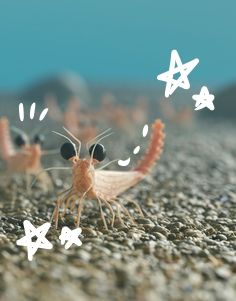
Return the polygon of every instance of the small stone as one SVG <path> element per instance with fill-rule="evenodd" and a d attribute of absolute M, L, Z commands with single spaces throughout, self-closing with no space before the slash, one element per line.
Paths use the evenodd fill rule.
<path fill-rule="evenodd" d="M 145 218 L 139 218 L 135 220 L 137 221 L 136 222 L 139 224 L 144 225 L 148 225 L 146 224 L 150 225 L 153 225 L 154 227 L 154 223 L 149 219 Z"/>
<path fill-rule="evenodd" d="M 90 228 L 83 228 L 82 231 L 83 235 L 85 235 L 87 237 L 97 237 L 97 232 L 94 230 Z"/>
<path fill-rule="evenodd" d="M 161 233 L 166 236 L 167 236 L 168 232 L 164 227 L 159 226 L 155 226 L 153 227 L 151 232 L 157 232 Z"/>
<path fill-rule="evenodd" d="M 157 232 L 154 232 L 153 235 L 158 239 L 162 240 L 166 240 L 166 236 L 161 233 Z"/>
<path fill-rule="evenodd" d="M 216 234 L 216 238 L 220 240 L 227 240 L 227 237 L 226 236 L 222 234 L 218 234 L 217 236 Z"/>
<path fill-rule="evenodd" d="M 217 268 L 216 271 L 216 275 L 220 278 L 224 280 L 228 279 L 231 275 L 231 271 L 226 267 L 219 267 L 221 268 Z"/>
<path fill-rule="evenodd" d="M 169 240 L 175 240 L 176 239 L 176 235 L 174 233 L 170 233 L 170 235 L 169 233 L 167 237 L 168 239 Z"/>

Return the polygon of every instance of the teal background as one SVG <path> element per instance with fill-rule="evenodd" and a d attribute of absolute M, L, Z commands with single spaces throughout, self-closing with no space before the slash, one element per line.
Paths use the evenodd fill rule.
<path fill-rule="evenodd" d="M 123 0 L 116 1 L 108 0 L 93 1 L 65 0 L 5 0 L 0 3 L 0 88 L 15 89 L 31 83 L 39 78 L 67 71 L 79 73 L 88 80 L 96 82 L 120 82 L 157 84 L 155 75 L 167 70 L 169 63 L 171 49 L 177 49 L 183 62 L 196 57 L 200 58 L 200 63 L 191 75 L 190 80 L 200 85 L 210 85 L 221 86 L 233 82 L 236 78 L 235 70 L 236 38 L 235 32 L 236 24 L 236 0 L 222 1 L 205 0 L 191 1 Z"/>

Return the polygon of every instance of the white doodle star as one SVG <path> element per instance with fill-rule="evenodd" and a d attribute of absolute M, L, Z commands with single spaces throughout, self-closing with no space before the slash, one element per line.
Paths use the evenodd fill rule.
<path fill-rule="evenodd" d="M 36 252 L 37 252 L 38 248 L 47 249 L 52 249 L 52 245 L 45 237 L 51 225 L 50 223 L 45 223 L 37 228 L 34 227 L 29 221 L 25 220 L 23 223 L 25 232 L 26 235 L 20 239 L 15 242 L 19 246 L 25 246 L 27 247 L 28 255 L 28 260 L 32 262 L 33 256 Z M 35 242 L 31 240 L 33 237 L 37 237 L 37 239 Z"/>
<path fill-rule="evenodd" d="M 81 234 L 82 230 L 81 228 L 77 228 L 73 230 L 72 230 L 66 226 L 62 228 L 61 235 L 59 237 L 60 241 L 61 239 L 61 244 L 63 245 L 65 244 L 65 250 L 70 248 L 72 244 L 76 244 L 77 246 L 81 246 L 82 244 L 82 243 L 78 237 Z M 66 241 L 68 242 L 66 244 L 65 243 Z"/>
<path fill-rule="evenodd" d="M 208 88 L 205 86 L 204 85 L 201 89 L 200 94 L 191 96 L 193 97 L 191 98 L 196 101 L 195 106 L 195 110 L 200 110 L 206 107 L 210 110 L 213 111 L 215 108 L 213 102 L 215 97 L 213 96 L 215 95 L 210 94 Z"/>
<path fill-rule="evenodd" d="M 180 87 L 184 89 L 188 89 L 190 88 L 190 84 L 188 78 L 188 76 L 190 73 L 196 66 L 199 62 L 199 58 L 196 58 L 188 62 L 189 63 L 182 64 L 181 60 L 177 51 L 178 50 L 172 50 L 171 55 L 170 63 L 168 71 L 158 75 L 157 78 L 158 80 L 166 82 L 165 95 L 165 97 L 169 97 L 178 87 Z M 174 75 L 180 73 L 180 75 L 178 79 L 174 79 Z"/>

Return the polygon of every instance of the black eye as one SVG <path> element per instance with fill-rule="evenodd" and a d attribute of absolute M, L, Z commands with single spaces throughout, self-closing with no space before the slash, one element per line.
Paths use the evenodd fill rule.
<path fill-rule="evenodd" d="M 76 155 L 75 148 L 73 144 L 69 142 L 64 143 L 61 147 L 60 152 L 62 157 L 66 160 L 68 160 Z"/>
<path fill-rule="evenodd" d="M 100 162 L 104 160 L 106 156 L 106 151 L 103 145 L 101 144 L 93 144 L 89 149 L 89 153 L 91 157 L 93 154 L 93 158 L 99 161 Z"/>
<path fill-rule="evenodd" d="M 22 135 L 17 135 L 19 136 L 16 136 L 14 141 L 17 146 L 21 147 L 25 145 L 27 141 L 26 142 L 26 138 Z"/>
<path fill-rule="evenodd" d="M 44 145 L 43 144 L 43 143 L 45 139 L 46 138 L 42 135 L 39 134 L 35 135 L 35 136 L 33 140 L 33 143 L 36 144 Z"/>

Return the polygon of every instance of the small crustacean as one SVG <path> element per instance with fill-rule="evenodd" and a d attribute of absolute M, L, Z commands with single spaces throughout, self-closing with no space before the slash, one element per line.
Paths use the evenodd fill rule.
<path fill-rule="evenodd" d="M 146 97 L 142 96 L 139 96 L 135 104 L 131 109 L 130 111 L 131 119 L 132 123 L 136 125 L 141 125 L 145 123 L 145 119 L 146 121 L 148 119 L 149 107 L 148 99 Z"/>
<path fill-rule="evenodd" d="M 189 125 L 192 123 L 193 123 L 193 114 L 191 108 L 187 107 L 189 106 L 184 106 L 178 109 L 175 109 L 173 105 L 169 102 L 168 101 L 164 101 L 160 103 L 160 106 L 161 112 L 164 118 L 170 122 L 172 124 L 180 125 L 184 126 Z"/>
<path fill-rule="evenodd" d="M 60 108 L 55 98 L 49 96 L 45 99 L 45 103 L 49 110 L 49 116 L 54 120 L 63 124 L 75 137 L 79 137 L 82 142 L 87 142 L 96 136 L 97 132 L 96 122 L 96 118 L 93 118 L 97 115 L 87 111 L 81 109 L 81 105 L 79 100 L 75 98 L 69 99 L 67 106 L 64 113 Z"/>
<path fill-rule="evenodd" d="M 141 96 L 137 98 L 136 102 L 130 105 L 123 103 L 117 103 L 115 97 L 111 94 L 104 94 L 101 100 L 101 104 L 100 111 L 98 111 L 98 115 L 108 124 L 129 134 L 131 134 L 132 130 L 136 127 L 143 124 L 148 118 L 148 102 L 147 98 Z"/>
<path fill-rule="evenodd" d="M 28 187 L 29 189 L 30 180 L 28 176 L 37 174 L 42 170 L 41 161 L 40 163 L 41 157 L 44 153 L 41 148 L 41 144 L 43 143 L 44 137 L 38 134 L 35 135 L 31 144 L 29 143 L 29 139 L 27 135 L 23 131 L 16 129 L 17 133 L 18 133 L 14 141 L 16 146 L 20 149 L 16 150 L 13 146 L 10 134 L 9 123 L 8 119 L 5 117 L 0 118 L 0 119 L 0 153 L 1 157 L 5 162 L 7 167 L 7 171 L 11 173 L 20 172 L 25 173 Z M 51 180 L 47 174 L 42 174 L 39 179 L 42 181 L 43 187 L 46 191 L 52 185 Z"/>
<path fill-rule="evenodd" d="M 64 205 L 63 217 L 69 205 L 72 212 L 75 208 L 77 200 L 78 202 L 76 224 L 79 225 L 83 206 L 85 199 L 96 199 L 99 205 L 102 219 L 105 227 L 107 228 L 107 225 L 102 208 L 102 205 L 106 206 L 110 211 L 112 215 L 112 220 L 111 225 L 113 226 L 116 214 L 113 209 L 115 205 L 118 219 L 122 222 L 120 211 L 121 210 L 132 219 L 128 211 L 121 203 L 117 201 L 117 197 L 143 179 L 155 162 L 159 158 L 163 148 L 165 135 L 164 134 L 164 125 L 158 118 L 153 124 L 151 138 L 149 146 L 144 156 L 132 171 L 110 171 L 102 170 L 107 164 L 101 168 L 95 169 L 95 166 L 100 162 L 104 160 L 106 153 L 104 146 L 98 142 L 109 136 L 108 130 L 96 137 L 97 142 L 89 147 L 90 159 L 80 159 L 79 154 L 81 146 L 81 142 L 72 135 L 68 130 L 64 128 L 69 135 L 79 143 L 78 151 L 71 139 L 59 133 L 54 132 L 65 137 L 70 141 L 63 144 L 60 151 L 63 158 L 72 162 L 72 187 L 61 194 L 58 198 L 57 203 L 52 216 L 52 220 L 55 220 L 56 226 L 57 227 L 61 207 Z M 136 202 L 132 201 L 139 211 L 142 212 L 140 208 Z"/>
<path fill-rule="evenodd" d="M 115 103 L 115 99 L 113 95 L 111 94 L 106 94 L 102 96 L 100 111 L 98 112 L 99 116 L 103 119 L 110 125 L 119 129 L 126 130 L 130 128 L 130 119 L 129 108 L 123 104 L 119 104 Z"/>

